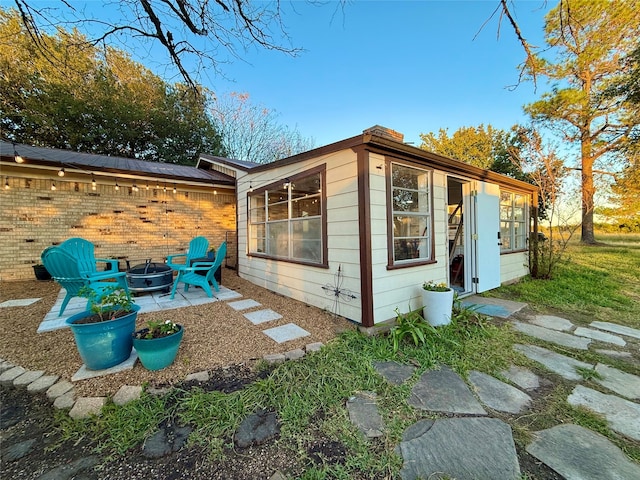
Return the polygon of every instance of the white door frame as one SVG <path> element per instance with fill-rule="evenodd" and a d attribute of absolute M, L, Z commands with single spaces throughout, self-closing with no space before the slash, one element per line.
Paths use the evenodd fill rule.
<path fill-rule="evenodd" d="M 484 182 L 476 181 L 472 195 L 473 206 L 472 221 L 472 270 L 474 275 L 472 280 L 474 292 L 479 293 L 499 287 L 501 283 L 500 278 L 500 191 L 498 185 Z"/>

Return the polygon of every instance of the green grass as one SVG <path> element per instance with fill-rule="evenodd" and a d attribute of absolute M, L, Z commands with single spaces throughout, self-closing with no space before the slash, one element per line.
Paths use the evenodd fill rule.
<path fill-rule="evenodd" d="M 509 326 L 489 322 L 469 310 L 460 310 L 450 325 L 421 331 L 425 338 L 416 345 L 410 333 L 394 347 L 393 336 L 366 336 L 354 331 L 346 332 L 317 352 L 309 354 L 300 360 L 281 364 L 265 377 L 234 393 L 175 390 L 163 398 L 144 395 L 140 400 L 121 407 L 109 403 L 101 417 L 79 422 L 60 416 L 59 425 L 65 439 L 89 436 L 97 441 L 99 450 L 120 456 L 139 444 L 166 418 L 193 426 L 190 443 L 208 446 L 213 457 L 220 457 L 232 444 L 232 433 L 246 416 L 260 408 L 277 412 L 282 427 L 278 447 L 288 449 L 305 464 L 302 479 L 396 478 L 402 465 L 394 450 L 406 428 L 427 414 L 411 407 L 407 402 L 413 385 L 421 373 L 440 364 L 446 364 L 465 377 L 471 369 L 495 374 L 514 363 L 537 369 L 542 368 L 513 351 L 512 344 L 520 342 L 541 343 L 512 330 Z M 570 260 L 560 265 L 557 275 L 552 280 L 528 280 L 493 291 L 492 295 L 524 301 L 537 311 L 563 316 L 576 323 L 587 323 L 595 319 L 640 327 L 640 245 L 625 239 L 624 245 L 615 244 L 613 237 L 607 246 L 585 247 L 573 243 L 568 250 Z M 524 446 L 531 438 L 531 432 L 568 422 L 584 426 L 607 436 L 636 461 L 640 461 L 640 443 L 627 441 L 609 430 L 603 419 L 586 410 L 570 407 L 565 401 L 573 385 L 562 381 L 551 391 L 536 400 L 535 412 L 504 419 L 512 425 L 516 442 Z M 347 399 L 358 391 L 374 392 L 386 427 L 385 437 L 367 442 L 349 420 L 345 405 Z M 374 371 L 373 362 L 391 360 L 416 366 L 413 378 L 401 386 L 389 385 Z M 318 464 L 305 457 L 307 450 L 320 437 L 344 446 L 344 462 Z M 604 357 L 593 351 L 563 352 L 592 364 L 605 361 L 612 366 L 638 374 L 640 369 Z M 580 371 L 589 387 L 598 376 L 594 370 Z"/>

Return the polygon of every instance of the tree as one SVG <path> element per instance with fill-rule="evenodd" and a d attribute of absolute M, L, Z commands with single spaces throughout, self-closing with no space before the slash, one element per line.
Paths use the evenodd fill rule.
<path fill-rule="evenodd" d="M 193 163 L 200 152 L 223 153 L 219 137 L 208 114 L 208 92 L 196 94 L 192 89 L 180 84 L 169 85 L 144 67 L 134 62 L 124 53 L 111 48 L 101 51 L 85 45 L 85 40 L 78 32 L 59 29 L 55 36 L 42 36 L 39 41 L 62 62 L 52 63 L 33 44 L 16 13 L 0 11 L 0 73 L 0 127 L 6 140 L 85 152 L 182 163 Z"/>
<path fill-rule="evenodd" d="M 313 139 L 302 137 L 298 131 L 279 124 L 277 120 L 277 113 L 262 106 L 249 103 L 249 94 L 233 92 L 228 95 L 217 99 L 212 106 L 212 115 L 216 122 L 216 126 L 222 137 L 222 145 L 227 155 L 231 158 L 258 163 L 268 163 L 312 149 L 314 145 Z"/>
<path fill-rule="evenodd" d="M 640 20 L 635 2 L 613 2 L 582 0 L 565 0 L 547 14 L 545 29 L 545 39 L 551 51 L 557 54 L 554 62 L 536 54 L 530 68 L 553 82 L 552 91 L 544 94 L 540 100 L 529 105 L 525 109 L 539 126 L 547 126 L 556 130 L 569 142 L 580 146 L 579 160 L 581 175 L 581 189 L 582 243 L 595 244 L 593 216 L 595 191 L 594 176 L 598 166 L 606 167 L 618 159 L 615 155 L 637 126 L 637 119 L 629 115 L 628 104 L 622 96 L 609 94 L 612 85 L 617 84 L 625 74 L 625 64 L 621 61 L 633 48 L 640 34 Z"/>

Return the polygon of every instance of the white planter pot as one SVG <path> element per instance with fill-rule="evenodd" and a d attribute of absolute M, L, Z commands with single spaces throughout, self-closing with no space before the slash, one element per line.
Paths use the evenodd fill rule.
<path fill-rule="evenodd" d="M 428 323 L 433 326 L 437 326 L 449 324 L 451 321 L 452 310 L 453 306 L 454 290 L 450 289 L 445 292 L 430 291 L 422 289 L 423 307 L 423 316 Z"/>

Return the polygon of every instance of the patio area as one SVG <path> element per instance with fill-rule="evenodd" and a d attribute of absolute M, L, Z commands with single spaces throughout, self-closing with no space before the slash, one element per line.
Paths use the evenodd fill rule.
<path fill-rule="evenodd" d="M 147 321 L 172 319 L 185 327 L 185 336 L 175 362 L 164 370 L 149 372 L 137 362 L 131 369 L 109 375 L 73 382 L 78 395 L 87 396 L 113 395 L 122 385 L 140 385 L 161 386 L 180 382 L 190 373 L 238 364 L 251 367 L 265 355 L 287 352 L 315 342 L 328 343 L 339 332 L 354 326 L 346 320 L 334 317 L 326 310 L 320 309 L 286 298 L 245 281 L 231 270 L 225 271 L 223 285 L 213 298 L 208 298 L 201 289 L 192 288 L 185 293 L 181 285 L 174 300 L 169 300 L 169 294 L 157 293 L 135 297 L 135 302 L 142 307 L 137 322 L 137 328 L 141 328 Z M 77 352 L 71 331 L 65 327 L 63 319 L 84 308 L 84 299 L 73 299 L 62 317 L 58 317 L 59 303 L 64 295 L 56 283 L 34 281 L 3 282 L 0 297 L 0 358 L 32 370 L 38 370 L 70 380 L 82 368 L 82 362 Z"/>

